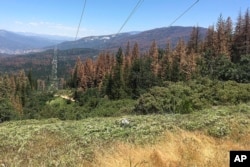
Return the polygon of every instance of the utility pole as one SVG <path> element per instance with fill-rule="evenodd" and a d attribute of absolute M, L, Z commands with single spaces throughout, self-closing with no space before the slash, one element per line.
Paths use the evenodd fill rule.
<path fill-rule="evenodd" d="M 50 88 L 48 88 L 52 91 L 58 90 L 58 81 L 57 74 L 58 58 L 57 52 L 58 48 L 57 50 L 57 44 L 54 49 L 54 53 L 52 61 L 52 70 L 50 84 Z"/>

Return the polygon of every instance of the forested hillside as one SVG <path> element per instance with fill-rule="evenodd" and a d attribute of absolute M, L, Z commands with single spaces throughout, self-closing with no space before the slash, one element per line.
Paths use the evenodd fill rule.
<path fill-rule="evenodd" d="M 154 40 L 147 52 L 140 53 L 140 47 L 137 43 L 131 44 L 128 42 L 125 52 L 120 48 L 114 57 L 108 53 L 101 53 L 96 60 L 89 59 L 85 61 L 77 60 L 74 72 L 72 76 L 71 86 L 77 88 L 84 90 L 97 87 L 105 88 L 107 96 L 112 99 L 118 99 L 128 95 L 133 97 L 139 95 L 140 90 L 144 90 L 156 85 L 160 85 L 165 81 L 170 81 L 174 82 L 181 81 L 186 81 L 203 77 L 207 77 L 213 80 L 223 80 L 221 81 L 233 80 L 240 83 L 249 83 L 250 78 L 249 67 L 250 59 L 249 38 L 250 34 L 249 29 L 249 12 L 247 11 L 244 16 L 240 15 L 234 29 L 231 18 L 224 19 L 220 16 L 215 26 L 210 26 L 204 40 L 201 39 L 198 27 L 194 27 L 190 36 L 190 40 L 186 43 L 180 38 L 175 48 L 171 47 L 171 40 L 166 42 L 166 48 L 158 48 L 157 44 Z"/>
<path fill-rule="evenodd" d="M 23 70 L 27 73 L 31 72 L 33 76 L 37 79 L 47 79 L 49 78 L 51 74 L 52 64 L 51 65 L 53 55 L 55 51 L 51 49 L 43 52 L 32 53 L 21 55 L 6 55 L 0 56 L 0 73 L 15 73 L 21 70 Z M 77 49 L 61 50 L 57 50 L 58 62 L 58 77 L 61 78 L 65 78 L 65 79 L 70 76 L 70 71 L 72 70 L 77 59 L 79 57 L 83 59 L 90 58 L 94 58 L 98 56 L 99 50 L 87 48 L 83 48 L 85 49 Z"/>
<path fill-rule="evenodd" d="M 172 26 L 170 27 L 165 27 L 139 32 L 131 32 L 116 34 L 97 36 L 93 36 L 85 37 L 75 41 L 70 41 L 64 42 L 58 45 L 58 48 L 61 50 L 76 48 L 90 48 L 104 50 L 111 50 L 113 51 L 120 47 L 125 48 L 128 40 L 132 43 L 137 42 L 140 46 L 140 50 L 144 51 L 148 49 L 149 48 L 152 41 L 155 40 L 158 44 L 161 47 L 165 47 L 167 39 L 171 39 L 173 47 L 174 46 L 175 46 L 177 42 L 180 37 L 186 42 L 189 38 L 190 32 L 192 31 L 192 27 Z M 207 29 L 202 27 L 199 27 L 200 34 L 203 39 L 206 33 Z"/>
<path fill-rule="evenodd" d="M 0 57 L 0 68 L 6 68 L 6 72 L 0 73 L 0 166 L 129 166 L 152 166 L 156 167 L 183 166 L 228 166 L 229 161 L 228 150 L 249 150 L 250 114 L 250 16 L 249 9 L 243 14 L 239 14 L 238 18 L 234 23 L 229 16 L 225 20 L 221 14 L 215 24 L 209 27 L 206 36 L 202 38 L 198 27 L 193 27 L 189 40 L 185 42 L 181 37 L 178 41 L 177 45 L 173 47 L 171 39 L 167 40 L 165 47 L 159 47 L 157 41 L 153 40 L 151 46 L 145 51 L 140 50 L 140 45 L 136 42 L 128 41 L 126 48 L 117 48 L 117 52 L 101 51 L 90 49 L 75 49 L 64 51 L 58 51 L 58 77 L 51 78 L 51 63 L 53 51 L 49 50 L 43 53 L 36 53 L 24 56 L 20 56 L 18 61 L 13 61 L 12 57 Z M 55 88 L 53 83 L 59 83 Z M 42 65 L 47 70 L 42 70 Z M 74 68 L 68 68 L 71 64 Z"/>
<path fill-rule="evenodd" d="M 186 113 L 200 109 L 206 106 L 230 104 L 236 104 L 249 101 L 250 61 L 250 26 L 249 9 L 244 14 L 240 14 L 234 28 L 232 21 L 229 16 L 226 20 L 220 15 L 216 25 L 210 26 L 204 39 L 201 38 L 198 26 L 194 27 L 189 40 L 186 44 L 180 37 L 176 47 L 172 48 L 171 40 L 166 41 L 166 48 L 159 48 L 156 41 L 153 41 L 150 48 L 145 52 L 140 52 L 140 47 L 136 42 L 132 43 L 128 42 L 125 50 L 120 49 L 114 54 L 110 52 L 100 52 L 98 56 L 94 58 L 90 55 L 96 54 L 96 50 L 73 50 L 68 52 L 62 51 L 59 52 L 60 57 L 72 55 L 72 59 L 67 59 L 66 64 L 59 64 L 60 67 L 67 68 L 68 64 L 73 63 L 70 61 L 77 58 L 74 69 L 65 73 L 60 73 L 63 69 L 58 68 L 59 80 L 59 88 L 63 89 L 67 88 L 70 93 L 66 96 L 71 96 L 75 102 L 67 101 L 67 106 L 71 108 L 66 110 L 63 102 L 59 100 L 57 105 L 62 105 L 62 111 L 58 111 L 58 107 L 49 104 L 48 101 L 53 100 L 53 92 L 49 91 L 50 83 L 50 73 L 51 51 L 47 51 L 47 58 L 43 56 L 40 60 L 36 60 L 36 62 L 22 61 L 27 57 L 20 57 L 20 61 L 17 61 L 15 66 L 11 66 L 13 72 L 8 74 L 6 73 L 1 74 L 0 84 L 1 90 L 1 121 L 16 119 L 29 118 L 58 117 L 64 119 L 79 119 L 94 114 L 91 110 L 98 110 L 96 115 L 110 116 L 116 114 L 111 111 L 99 111 L 98 108 L 102 107 L 115 100 L 122 100 L 116 105 L 121 106 L 124 99 L 131 100 L 130 109 L 124 109 L 130 112 L 143 113 L 153 113 L 176 112 Z M 42 78 L 38 78 L 40 71 L 40 65 L 46 65 L 46 77 Z M 22 63 L 26 63 L 26 71 L 15 72 Z M 81 59 L 79 55 L 84 54 L 89 54 L 89 58 Z M 11 58 L 4 58 L 6 64 L 9 61 L 12 65 Z M 33 56 L 39 57 L 39 53 L 34 54 L 36 55 L 30 55 L 31 61 Z M 153 101 L 159 97 L 164 101 L 159 100 Z M 154 91 L 159 93 L 154 95 Z M 161 92 L 166 92 L 166 94 L 161 94 Z"/>

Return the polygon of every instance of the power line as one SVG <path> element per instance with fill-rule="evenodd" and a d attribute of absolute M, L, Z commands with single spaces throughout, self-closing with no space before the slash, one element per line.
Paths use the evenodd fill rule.
<path fill-rule="evenodd" d="M 136 11 L 142 4 L 144 1 L 145 0 L 138 0 L 137 4 L 136 5 L 131 12 L 127 18 L 118 31 L 113 37 L 117 36 L 121 31 L 127 23 L 132 16 Z M 171 26 L 184 15 L 200 1 L 198 0 L 196 1 L 182 13 L 169 25 L 169 27 Z"/>
<path fill-rule="evenodd" d="M 79 23 L 76 34 L 75 39 L 76 41 L 78 34 L 79 30 L 83 16 L 85 9 L 86 5 L 86 1 L 88 0 L 84 0 L 84 3 L 81 15 Z"/>
<path fill-rule="evenodd" d="M 132 16 L 136 11 L 142 4 L 144 0 L 138 0 L 137 4 L 136 5 L 131 12 L 121 27 L 115 35 L 115 36 L 119 34 L 124 27 Z M 169 23 L 169 27 L 171 26 L 184 15 L 200 1 L 198 0 L 196 1 L 182 13 L 170 24 Z"/>
<path fill-rule="evenodd" d="M 115 35 L 112 35 L 112 37 L 116 37 L 121 31 L 127 23 L 132 16 L 136 11 L 142 4 L 144 0 L 138 0 L 137 4 L 136 5 L 130 13 L 127 18 L 122 25 L 118 31 Z M 107 46 L 105 47 L 108 48 L 111 43 L 110 41 L 110 44 Z M 114 38 L 113 39 L 114 41 Z"/>
<path fill-rule="evenodd" d="M 198 0 L 195 2 L 188 8 L 180 15 L 168 26 L 170 27 L 171 26 L 185 14 L 194 6 L 200 1 Z"/>
<path fill-rule="evenodd" d="M 115 35 L 115 36 L 119 34 L 124 27 L 132 16 L 136 11 L 142 4 L 144 0 L 138 0 L 137 4 L 136 5 L 131 12 L 123 24 Z"/>

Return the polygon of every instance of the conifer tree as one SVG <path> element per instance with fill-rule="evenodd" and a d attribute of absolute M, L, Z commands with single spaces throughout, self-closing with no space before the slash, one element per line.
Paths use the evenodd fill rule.
<path fill-rule="evenodd" d="M 114 57 L 109 54 L 111 53 L 107 52 L 105 54 L 105 64 L 104 62 L 105 67 L 105 71 L 109 74 L 110 74 L 112 69 L 114 65 Z"/>
<path fill-rule="evenodd" d="M 96 61 L 95 68 L 96 68 L 95 71 L 95 86 L 99 87 L 99 89 L 101 88 L 102 84 L 103 81 L 107 72 L 106 70 L 105 72 L 105 55 L 106 54 L 103 53 L 99 54 L 99 55 Z"/>
<path fill-rule="evenodd" d="M 29 86 L 32 91 L 34 88 L 34 82 L 32 74 L 32 72 L 30 69 L 27 76 L 28 77 L 29 85 Z"/>
<path fill-rule="evenodd" d="M 220 15 L 217 22 L 216 28 L 217 32 L 216 35 L 217 33 L 216 48 L 216 54 L 217 56 L 222 55 L 227 55 L 225 56 L 229 57 L 229 53 L 226 51 L 228 50 L 227 47 L 227 42 L 225 30 L 225 22 L 222 16 L 223 15 Z"/>
<path fill-rule="evenodd" d="M 216 46 L 217 42 L 216 33 L 214 29 L 214 26 L 209 26 L 207 32 L 205 39 L 204 48 L 205 49 L 204 52 L 207 52 L 212 56 L 211 59 L 214 57 L 215 57 L 216 50 Z"/>
<path fill-rule="evenodd" d="M 132 91 L 128 93 L 131 93 L 131 97 L 134 98 L 135 98 L 139 97 L 140 93 L 140 90 L 139 90 L 141 87 L 140 82 L 141 66 L 141 59 L 136 59 L 138 60 L 133 61 L 132 66 L 130 70 L 129 76 L 128 78 L 128 82 L 127 84 L 129 88 Z"/>
<path fill-rule="evenodd" d="M 155 40 L 154 40 L 151 45 L 150 49 L 149 50 L 149 56 L 152 60 L 151 68 L 155 76 L 157 76 L 159 71 L 159 65 L 158 52 L 158 48 Z"/>
<path fill-rule="evenodd" d="M 132 62 L 132 53 L 130 49 L 130 43 L 128 42 L 126 47 L 125 54 L 123 62 L 123 77 L 125 85 L 128 85 L 129 75 L 130 70 Z M 126 92 L 130 92 L 129 91 L 128 87 L 124 88 L 126 89 Z"/>
<path fill-rule="evenodd" d="M 232 20 L 229 16 L 226 20 L 225 25 L 225 32 L 226 40 L 226 44 L 227 52 L 226 50 L 227 54 L 226 55 L 231 57 L 232 55 L 232 46 L 233 42 L 232 44 L 233 40 L 233 25 Z"/>
<path fill-rule="evenodd" d="M 190 35 L 190 38 L 187 45 L 188 53 L 192 52 L 196 53 L 200 52 L 200 43 L 201 41 L 200 36 L 199 27 L 193 27 L 192 31 Z"/>
<path fill-rule="evenodd" d="M 244 41 L 245 41 L 243 45 L 244 45 L 243 48 L 243 54 L 245 55 L 250 54 L 250 17 L 249 8 L 248 8 L 245 13 L 244 19 L 243 34 Z"/>
<path fill-rule="evenodd" d="M 171 79 L 171 72 L 172 72 L 171 70 L 173 58 L 173 54 L 171 42 L 169 39 L 167 42 L 165 53 L 162 59 L 161 60 L 160 64 L 161 78 L 162 80 L 166 80 L 170 81 Z"/>
<path fill-rule="evenodd" d="M 130 46 L 130 42 L 128 42 L 126 48 L 125 52 L 125 56 L 123 56 L 127 59 L 125 59 L 126 63 L 124 64 L 128 64 L 126 65 L 131 66 L 132 60 L 132 52 Z"/>
<path fill-rule="evenodd" d="M 179 39 L 179 40 L 175 49 L 173 61 L 172 68 L 172 81 L 176 81 L 175 82 L 180 80 L 186 78 L 187 72 L 187 61 L 186 48 L 185 43 L 183 39 Z"/>
<path fill-rule="evenodd" d="M 125 57 L 131 57 L 132 55 L 130 47 L 130 42 L 128 40 L 125 52 Z"/>
<path fill-rule="evenodd" d="M 86 76 L 85 75 L 84 66 L 79 56 L 77 59 L 77 60 L 74 71 L 73 75 L 73 79 L 72 79 L 73 84 L 76 88 L 80 88 L 84 90 L 87 88 Z"/>
<path fill-rule="evenodd" d="M 187 49 L 186 66 L 185 71 L 186 69 L 186 78 L 187 80 L 191 79 L 192 74 L 195 72 L 196 68 L 196 60 L 198 59 L 200 52 L 201 54 L 202 49 L 202 45 L 203 45 L 200 34 L 199 29 L 199 27 L 193 27 L 193 29 L 190 35 L 190 38 L 187 45 Z"/>
<path fill-rule="evenodd" d="M 236 23 L 234 36 L 233 43 L 233 50 L 232 61 L 236 63 L 240 62 L 241 56 L 242 55 L 246 54 L 246 52 L 245 48 L 247 48 L 245 44 L 247 43 L 246 40 L 247 39 L 246 32 L 245 28 L 247 27 L 245 23 L 245 19 L 240 12 Z M 247 13 L 246 16 L 248 15 Z"/>
<path fill-rule="evenodd" d="M 166 46 L 166 52 L 165 50 L 166 55 L 173 53 L 172 52 L 172 45 L 171 40 L 168 40 Z"/>
<path fill-rule="evenodd" d="M 40 91 L 45 91 L 45 81 L 44 80 L 38 79 L 37 82 L 37 90 Z M 72 82 L 70 86 L 74 88 L 76 88 L 76 84 L 75 86 L 76 82 L 77 81 L 74 82 L 72 78 L 72 81 L 70 82 Z"/>
<path fill-rule="evenodd" d="M 11 92 L 13 92 L 13 88 L 11 86 L 11 82 L 8 75 L 4 75 L 3 77 L 0 77 L 0 98 L 5 98 L 9 99 L 11 95 Z M 14 92 L 16 91 L 14 87 Z"/>
<path fill-rule="evenodd" d="M 94 87 L 95 83 L 94 84 L 95 75 L 95 71 L 94 64 L 92 59 L 88 58 L 85 62 L 84 67 L 84 72 L 86 80 L 87 87 L 85 88 L 89 88 Z"/>
<path fill-rule="evenodd" d="M 246 55 L 250 53 L 250 18 L 249 9 L 247 9 L 244 16 L 240 12 L 238 16 L 234 32 L 233 36 L 232 45 L 232 56 L 231 58 L 234 63 L 239 63 L 242 55 Z"/>
<path fill-rule="evenodd" d="M 122 50 L 120 47 L 116 55 L 116 62 L 115 66 L 113 70 L 113 76 L 109 74 L 108 81 L 106 88 L 106 93 L 109 97 L 111 99 L 119 99 L 125 97 L 126 93 L 125 92 L 125 86 L 123 78 L 123 72 L 122 68 L 123 62 L 123 55 Z"/>
<path fill-rule="evenodd" d="M 139 58 L 140 54 L 139 47 L 137 42 L 135 42 L 135 43 L 132 50 L 132 57 L 131 62 L 132 62 L 137 59 Z"/>
<path fill-rule="evenodd" d="M 105 87 L 105 93 L 109 98 L 110 99 L 116 99 L 114 89 L 114 82 L 113 77 L 110 73 L 107 78 L 106 84 Z"/>

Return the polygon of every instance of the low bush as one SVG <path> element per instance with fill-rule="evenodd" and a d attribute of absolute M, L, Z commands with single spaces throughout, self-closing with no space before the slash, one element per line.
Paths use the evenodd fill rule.
<path fill-rule="evenodd" d="M 155 87 L 151 89 L 150 89 L 149 93 L 148 93 L 141 95 L 137 102 L 135 106 L 134 112 L 143 114 L 162 113 L 189 113 L 193 111 L 194 105 L 193 101 L 192 100 L 192 91 L 190 87 L 186 86 L 182 83 L 174 83 L 176 84 L 171 84 L 167 87 Z"/>
<path fill-rule="evenodd" d="M 2 122 L 11 120 L 16 119 L 20 117 L 19 113 L 17 111 L 16 112 L 14 108 L 8 100 L 4 99 L 0 99 L 0 123 Z"/>
<path fill-rule="evenodd" d="M 217 122 L 214 126 L 208 129 L 208 134 L 215 137 L 222 137 L 228 135 L 230 132 L 230 127 L 227 125 L 223 123 Z"/>
<path fill-rule="evenodd" d="M 93 117 L 98 116 L 102 116 L 106 117 L 111 116 L 120 116 L 125 114 L 126 115 L 131 113 L 134 105 L 135 104 L 135 100 L 129 99 L 114 100 L 114 101 L 103 98 L 99 103 L 98 106 L 91 111 L 90 110 L 89 116 Z"/>
<path fill-rule="evenodd" d="M 138 100 L 133 111 L 140 114 L 165 113 L 179 113 L 183 114 L 188 113 L 206 108 L 213 106 L 220 105 L 234 105 L 242 103 L 250 102 L 250 84 L 238 83 L 234 81 L 228 81 L 224 82 L 220 81 L 212 81 L 205 78 L 201 78 L 203 79 L 190 81 L 185 83 L 183 82 L 171 83 L 173 82 L 165 82 L 163 87 L 154 87 L 149 90 L 148 93 L 142 94 Z"/>

